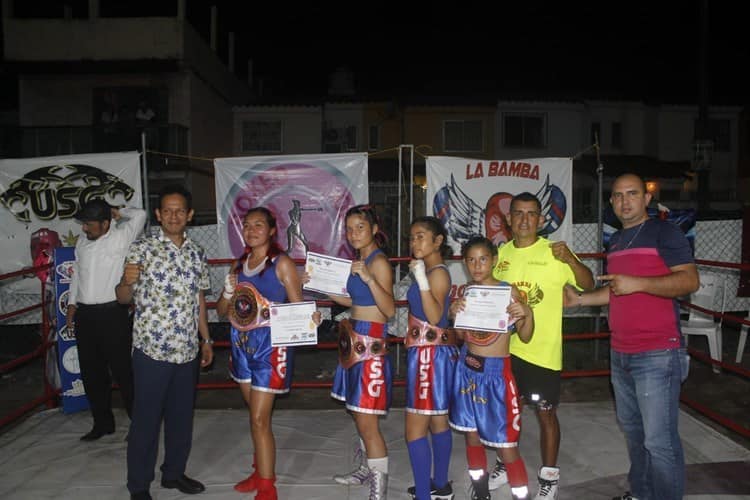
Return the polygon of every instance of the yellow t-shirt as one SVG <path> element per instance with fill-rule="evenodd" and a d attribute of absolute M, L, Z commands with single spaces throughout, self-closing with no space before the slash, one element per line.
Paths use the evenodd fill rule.
<path fill-rule="evenodd" d="M 496 279 L 506 281 L 516 286 L 534 312 L 535 329 L 531 341 L 527 344 L 522 342 L 517 335 L 512 335 L 510 343 L 510 353 L 536 365 L 558 371 L 562 370 L 562 328 L 563 288 L 567 283 L 576 286 L 575 276 L 570 266 L 554 258 L 550 246 L 551 241 L 541 237 L 529 247 L 516 248 L 512 240 L 498 249 L 498 261 L 492 275 Z"/>

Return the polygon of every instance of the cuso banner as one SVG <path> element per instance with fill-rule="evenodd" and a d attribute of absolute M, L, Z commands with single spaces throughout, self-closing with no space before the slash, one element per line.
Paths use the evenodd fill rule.
<path fill-rule="evenodd" d="M 572 237 L 572 160 L 568 158 L 546 158 L 515 160 L 486 160 L 465 158 L 433 156 L 426 159 L 427 189 L 426 213 L 439 217 L 446 227 L 454 254 L 459 254 L 461 245 L 473 235 L 481 234 L 486 236 L 499 246 L 511 239 L 510 226 L 507 220 L 512 196 L 524 192 L 529 192 L 537 196 L 541 203 L 544 223 L 538 234 L 556 241 L 570 241 Z"/>
<path fill-rule="evenodd" d="M 292 258 L 303 259 L 308 251 L 348 258 L 352 258 L 352 251 L 346 241 L 344 215 L 350 207 L 368 202 L 368 164 L 366 153 L 222 158 L 215 160 L 217 219 L 221 255 L 238 258 L 243 252 L 242 219 L 250 208 L 260 206 L 270 209 L 277 218 L 277 242 Z"/>
<path fill-rule="evenodd" d="M 143 206 L 139 152 L 116 153 L 0 160 L 0 237 L 3 247 L 3 257 L 0 261 L 0 273 L 15 271 L 33 265 L 30 248 L 33 234 L 43 229 L 58 235 L 63 246 L 74 246 L 81 229 L 73 217 L 83 204 L 94 198 L 101 198 L 114 205 Z M 21 280 L 11 285 L 17 291 L 38 293 L 39 285 L 35 278 Z"/>

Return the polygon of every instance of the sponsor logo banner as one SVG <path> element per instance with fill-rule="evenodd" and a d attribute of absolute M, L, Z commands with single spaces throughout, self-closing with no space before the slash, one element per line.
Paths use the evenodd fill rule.
<path fill-rule="evenodd" d="M 82 229 L 73 217 L 83 204 L 94 198 L 101 198 L 113 205 L 143 206 L 139 155 L 139 152 L 81 155 L 0 160 L 0 238 L 3 242 L 3 258 L 0 262 L 0 274 L 32 266 L 33 258 L 29 250 L 32 235 L 42 229 L 59 237 L 63 246 L 73 246 Z M 25 279 L 13 284 L 17 291 L 38 293 L 39 285 L 36 279 Z"/>
<path fill-rule="evenodd" d="M 568 158 L 546 158 L 515 160 L 487 160 L 451 157 L 428 157 L 426 163 L 427 187 L 427 201 L 426 212 L 440 218 L 448 229 L 449 241 L 457 256 L 460 252 L 461 245 L 473 235 L 481 234 L 486 236 L 499 246 L 511 239 L 510 227 L 507 221 L 512 197 L 522 192 L 531 192 L 541 201 L 544 223 L 538 232 L 541 236 L 558 241 L 570 241 L 572 237 L 572 212 L 569 208 L 572 201 L 572 160 Z"/>
<path fill-rule="evenodd" d="M 367 155 L 363 153 L 337 154 L 224 158 L 215 160 L 217 219 L 221 256 L 238 257 L 243 253 L 242 220 L 248 209 L 259 206 L 270 208 L 277 220 L 277 243 L 294 259 L 304 259 L 307 251 L 348 258 L 352 257 L 352 249 L 346 244 L 344 215 L 350 207 L 368 202 Z"/>
<path fill-rule="evenodd" d="M 508 219 L 511 197 L 522 192 L 529 192 L 537 196 L 541 203 L 544 222 L 538 234 L 552 240 L 572 242 L 572 160 L 568 158 L 543 158 L 512 160 L 487 160 L 455 157 L 431 156 L 426 161 L 427 192 L 425 212 L 441 219 L 449 235 L 448 241 L 455 255 L 460 255 L 461 245 L 474 235 L 484 235 L 499 246 L 512 239 Z M 467 277 L 460 261 L 450 261 L 449 268 L 454 284 L 450 294 L 454 298 L 461 296 Z"/>
<path fill-rule="evenodd" d="M 60 373 L 60 379 L 62 399 L 62 408 L 65 413 L 72 413 L 89 409 L 89 404 L 84 391 L 80 370 L 75 332 L 68 329 L 66 319 L 67 300 L 69 292 L 70 281 L 64 273 L 59 272 L 60 268 L 65 268 L 74 261 L 74 247 L 60 247 L 54 251 L 54 261 L 55 269 L 59 271 L 54 274 L 54 280 L 56 303 L 56 317 L 53 323 L 57 331 L 58 353 L 59 353 L 58 366 Z"/>

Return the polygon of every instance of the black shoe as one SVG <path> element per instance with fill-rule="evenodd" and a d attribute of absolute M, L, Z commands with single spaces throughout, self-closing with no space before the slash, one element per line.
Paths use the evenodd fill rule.
<path fill-rule="evenodd" d="M 150 491 L 142 491 L 144 492 L 135 493 L 130 495 L 131 500 L 152 500 L 152 498 L 149 492 Z"/>
<path fill-rule="evenodd" d="M 430 494 L 431 500 L 453 500 L 454 496 L 452 488 L 452 482 L 448 481 L 444 487 L 438 489 L 432 481 Z M 412 500 L 416 498 L 416 493 L 415 486 L 412 486 L 407 489 L 407 493 L 411 496 Z"/>
<path fill-rule="evenodd" d="M 104 431 L 95 428 L 80 438 L 81 441 L 94 441 L 100 439 L 102 436 L 112 434 L 114 433 L 114 430 Z"/>
<path fill-rule="evenodd" d="M 471 484 L 469 492 L 471 500 L 490 500 L 491 496 L 489 490 L 489 474 L 485 472 L 480 478 L 476 479 L 471 479 Z"/>
<path fill-rule="evenodd" d="M 183 474 L 178 479 L 172 480 L 168 480 L 162 479 L 161 484 L 163 488 L 172 489 L 176 489 L 185 494 L 196 494 L 205 491 L 205 486 L 198 481 L 190 478 Z"/>

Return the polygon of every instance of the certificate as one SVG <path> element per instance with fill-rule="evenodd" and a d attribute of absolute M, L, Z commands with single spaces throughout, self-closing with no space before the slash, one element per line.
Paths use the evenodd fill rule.
<path fill-rule="evenodd" d="M 317 326 L 311 317 L 316 310 L 316 303 L 312 301 L 275 304 L 270 305 L 271 339 L 271 346 L 315 345 L 318 341 L 317 336 Z"/>
<path fill-rule="evenodd" d="M 351 272 L 351 267 L 352 261 L 350 260 L 319 254 L 312 252 L 308 252 L 305 265 L 305 271 L 310 278 L 310 282 L 303 284 L 303 289 L 313 291 L 320 292 L 327 295 L 333 295 L 350 297 L 346 290 L 346 284 Z"/>
<path fill-rule="evenodd" d="M 489 286 L 471 285 L 466 288 L 464 293 L 465 305 L 463 310 L 457 313 L 454 324 L 454 328 L 489 332 L 508 333 L 508 327 L 514 322 L 509 319 L 507 308 L 511 302 L 511 287 L 506 285 L 500 286 Z"/>

